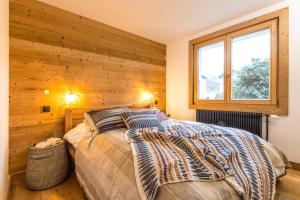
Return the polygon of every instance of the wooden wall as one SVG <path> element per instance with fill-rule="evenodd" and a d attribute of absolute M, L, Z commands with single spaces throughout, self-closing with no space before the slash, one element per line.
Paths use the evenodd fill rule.
<path fill-rule="evenodd" d="M 165 45 L 161 44 L 80 16 L 37 1 L 27 0 L 10 0 L 10 7 L 10 174 L 25 170 L 27 155 L 27 148 L 29 144 L 35 143 L 53 135 L 62 136 L 64 128 L 64 108 L 69 107 L 92 107 L 137 104 L 142 103 L 141 96 L 144 91 L 152 91 L 158 101 L 158 107 L 165 111 L 165 63 L 166 49 Z M 64 105 L 64 94 L 69 90 L 80 96 L 74 105 Z M 51 113 L 42 113 L 40 108 L 44 105 L 51 105 Z M 44 94 L 45 89 L 51 90 L 49 95 Z"/>

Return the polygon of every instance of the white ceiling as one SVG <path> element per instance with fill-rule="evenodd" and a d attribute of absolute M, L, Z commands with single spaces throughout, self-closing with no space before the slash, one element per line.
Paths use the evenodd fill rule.
<path fill-rule="evenodd" d="M 72 12 L 101 22 L 121 29 L 165 44 L 178 38 L 192 34 L 196 32 L 202 31 L 206 28 L 232 19 L 249 13 L 258 9 L 260 9 L 281 1 L 283 0 L 40 0 L 46 3 Z"/>

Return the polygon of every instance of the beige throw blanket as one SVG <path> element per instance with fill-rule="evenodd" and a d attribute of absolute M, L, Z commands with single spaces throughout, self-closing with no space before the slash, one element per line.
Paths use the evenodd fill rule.
<path fill-rule="evenodd" d="M 214 181 L 225 180 L 238 194 L 243 199 L 251 199 L 270 200 L 274 198 L 275 190 L 276 178 L 273 167 L 269 159 L 264 150 L 262 140 L 258 137 L 252 134 L 242 130 L 198 123 L 185 123 L 183 122 L 176 125 L 165 126 L 163 131 L 156 128 L 132 129 L 126 132 L 126 138 L 130 143 L 133 155 L 137 185 L 142 199 L 147 200 L 154 200 L 159 187 L 165 184 L 189 181 Z"/>

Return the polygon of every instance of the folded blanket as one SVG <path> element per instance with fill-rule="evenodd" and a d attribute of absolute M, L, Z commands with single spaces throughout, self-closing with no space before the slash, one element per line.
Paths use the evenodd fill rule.
<path fill-rule="evenodd" d="M 224 180 L 235 189 L 242 199 L 264 199 L 268 200 L 274 198 L 276 180 L 273 168 L 269 159 L 264 151 L 262 142 L 260 138 L 254 135 L 242 130 L 231 128 L 227 128 L 199 123 L 183 122 L 169 126 L 165 126 L 163 131 L 156 128 L 132 129 L 127 131 L 125 135 L 126 139 L 130 142 L 133 154 L 137 184 L 142 199 L 153 200 L 160 185 L 186 181 L 213 181 Z"/>

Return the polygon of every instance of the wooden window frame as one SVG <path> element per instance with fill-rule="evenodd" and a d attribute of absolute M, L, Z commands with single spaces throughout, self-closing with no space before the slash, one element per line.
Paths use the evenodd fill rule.
<path fill-rule="evenodd" d="M 221 110 L 229 111 L 250 112 L 255 112 L 267 114 L 288 115 L 288 8 L 282 9 L 227 28 L 201 37 L 190 41 L 189 44 L 189 108 L 194 109 Z M 231 44 L 232 38 L 237 37 L 261 30 L 267 29 L 270 28 L 271 32 L 271 47 L 272 49 L 270 57 L 270 100 L 235 100 L 231 99 Z M 198 48 L 219 42 L 220 41 L 224 41 L 225 54 L 224 55 L 224 100 L 198 100 Z"/>
<path fill-rule="evenodd" d="M 227 35 L 228 47 L 226 60 L 227 58 L 227 79 L 229 80 L 231 76 L 232 69 L 231 66 L 231 42 L 234 38 L 245 35 L 255 32 L 270 28 L 271 32 L 271 41 L 270 64 L 270 99 L 268 100 L 233 100 L 232 97 L 232 91 L 231 93 L 232 85 L 232 80 L 231 78 L 230 81 L 227 81 L 227 85 L 226 87 L 230 95 L 227 96 L 227 102 L 234 104 L 234 103 L 239 104 L 269 104 L 276 105 L 276 93 L 277 83 L 276 79 L 277 73 L 277 53 L 278 45 L 277 40 L 278 36 L 277 32 L 278 28 L 277 23 L 278 19 L 275 19 L 268 21 L 246 28 L 236 31 Z"/>
<path fill-rule="evenodd" d="M 197 97 L 198 91 L 198 85 L 197 83 L 199 79 L 198 75 L 199 75 L 198 71 L 198 67 L 196 67 L 194 69 L 194 80 L 195 78 L 194 85 L 194 94 L 197 94 L 192 98 L 194 98 L 194 102 L 195 102 L 198 104 L 204 102 L 202 103 L 210 104 L 208 103 L 222 104 L 226 103 L 225 86 L 224 89 L 224 99 L 222 100 L 207 100 L 203 99 L 199 100 Z M 194 47 L 194 62 L 196 66 L 198 66 L 198 50 L 199 48 L 214 44 L 218 43 L 219 42 L 224 42 L 224 52 L 227 52 L 225 51 L 226 47 L 226 38 L 225 36 L 221 36 L 221 37 L 214 38 L 201 43 L 196 44 Z M 226 56 L 224 56 L 224 87 L 226 83 L 225 77 L 225 73 L 226 67 L 225 69 Z"/>

